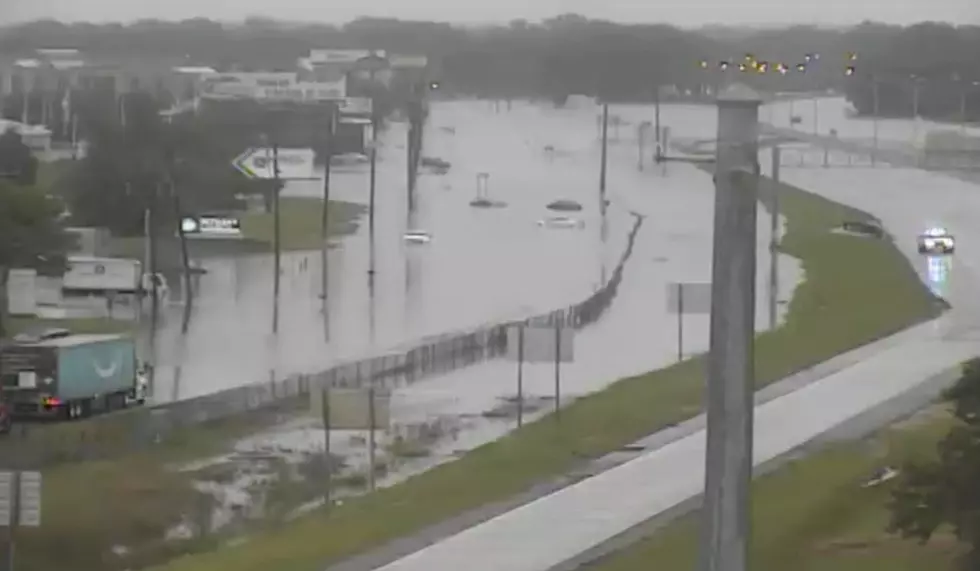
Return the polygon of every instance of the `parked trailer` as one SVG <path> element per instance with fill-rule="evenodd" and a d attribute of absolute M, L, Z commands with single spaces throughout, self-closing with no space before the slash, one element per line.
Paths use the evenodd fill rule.
<path fill-rule="evenodd" d="M 127 335 L 84 334 L 34 341 L 17 341 L 0 348 L 0 384 L 4 401 L 10 414 L 15 418 L 46 418 L 73 419 L 124 408 L 134 404 L 142 404 L 146 397 L 147 384 L 137 366 L 135 341 Z"/>

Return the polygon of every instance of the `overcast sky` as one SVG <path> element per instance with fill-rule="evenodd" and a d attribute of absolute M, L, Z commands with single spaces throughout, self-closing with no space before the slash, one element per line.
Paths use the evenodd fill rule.
<path fill-rule="evenodd" d="M 487 22 L 504 22 L 518 18 L 537 20 L 564 13 L 576 13 L 595 18 L 626 22 L 664 22 L 686 27 L 708 24 L 854 24 L 866 20 L 905 24 L 928 20 L 980 24 L 980 0 L 711 0 L 459 0 L 0 0 L 0 22 L 17 22 L 42 18 L 50 18 L 69 21 L 127 21 L 144 18 L 179 19 L 202 17 L 223 20 L 241 20 L 250 15 L 266 16 L 286 20 L 342 23 L 359 16 L 378 16 L 472 23 Z"/>

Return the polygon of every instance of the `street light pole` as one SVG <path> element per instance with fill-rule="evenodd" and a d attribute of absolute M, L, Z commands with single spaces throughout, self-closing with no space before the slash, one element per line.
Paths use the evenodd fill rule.
<path fill-rule="evenodd" d="M 715 178 L 716 182 L 711 294 L 710 347 L 707 363 L 707 435 L 704 496 L 699 556 L 699 571 L 748 571 L 749 499 L 752 467 L 755 293 L 758 165 L 758 116 L 761 99 L 751 88 L 736 83 L 718 96 L 718 128 Z"/>

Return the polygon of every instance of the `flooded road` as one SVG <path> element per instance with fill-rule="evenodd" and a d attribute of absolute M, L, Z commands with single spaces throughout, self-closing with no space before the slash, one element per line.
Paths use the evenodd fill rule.
<path fill-rule="evenodd" d="M 678 351 L 678 319 L 667 311 L 666 293 L 669 282 L 706 283 L 710 280 L 711 229 L 713 220 L 713 186 L 710 175 L 688 164 L 671 164 L 665 176 L 661 168 L 638 169 L 636 139 L 628 140 L 625 125 L 618 142 L 609 147 L 609 208 L 639 213 L 645 217 L 632 256 L 626 265 L 620 290 L 610 309 L 597 323 L 576 334 L 574 362 L 560 366 L 560 397 L 562 404 L 604 388 L 616 380 L 675 363 Z M 383 482 L 389 484 L 452 458 L 465 451 L 497 438 L 516 427 L 517 363 L 501 359 L 395 390 L 391 406 L 391 427 L 380 437 L 385 443 L 406 434 L 439 433 L 425 442 L 428 452 L 423 458 L 391 459 L 393 468 Z M 242 444 L 247 447 L 310 453 L 323 449 L 323 432 L 316 419 L 305 416 Z M 584 156 L 598 153 L 592 112 L 540 109 L 540 125 L 561 134 L 566 147 Z M 528 420 L 554 409 L 555 400 L 555 369 L 553 364 L 524 364 L 523 388 Z M 661 120 L 680 136 L 702 139 L 714 130 L 714 108 L 664 107 Z M 760 209 L 758 235 L 757 330 L 767 327 L 768 214 Z M 708 315 L 685 315 L 682 334 L 685 356 L 707 350 Z M 780 312 L 803 276 L 796 259 L 780 256 Z M 352 436 L 347 432 L 336 432 L 330 441 L 333 451 L 348 446 Z M 646 116 L 650 109 L 616 107 L 615 111 L 626 119 Z"/>
<path fill-rule="evenodd" d="M 406 190 L 405 125 L 393 123 L 384 136 L 377 171 L 375 277 L 372 289 L 368 279 L 370 248 L 368 225 L 364 219 L 355 235 L 340 240 L 329 253 L 326 321 L 320 297 L 320 253 L 290 253 L 283 255 L 279 335 L 272 336 L 272 256 L 202 260 L 208 271 L 199 284 L 196 312 L 186 339 L 179 335 L 179 309 L 170 310 L 160 343 L 156 398 L 161 402 L 192 397 L 288 374 L 320 371 L 339 361 L 353 359 L 407 343 L 421 337 L 549 311 L 583 300 L 603 282 L 603 268 L 611 268 L 622 253 L 632 218 L 624 208 L 609 208 L 605 243 L 601 238 L 598 198 L 599 155 L 590 120 L 585 138 L 575 138 L 581 129 L 530 104 L 515 104 L 512 110 L 496 110 L 484 102 L 457 102 L 434 105 L 423 155 L 447 160 L 452 166 L 447 174 L 422 173 L 419 182 L 416 211 L 409 215 Z M 368 177 L 366 164 L 340 169 L 332 175 L 332 198 L 367 204 Z M 537 221 L 553 214 L 545 206 L 558 198 L 578 201 L 584 209 L 573 216 L 584 220 L 584 229 L 541 228 Z M 488 197 L 504 204 L 498 208 L 480 209 L 471 206 L 480 173 L 485 173 Z M 320 182 L 289 183 L 283 196 L 322 196 Z M 433 237 L 429 244 L 406 244 L 403 236 L 407 229 L 423 229 Z"/>

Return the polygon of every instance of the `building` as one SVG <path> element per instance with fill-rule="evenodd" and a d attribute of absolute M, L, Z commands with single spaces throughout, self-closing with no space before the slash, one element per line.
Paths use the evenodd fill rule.
<path fill-rule="evenodd" d="M 15 131 L 21 136 L 23 143 L 29 147 L 32 151 L 39 152 L 46 152 L 51 150 L 52 142 L 52 131 L 43 126 L 39 125 L 27 125 L 14 121 L 0 119 L 0 132 L 4 133 L 11 130 Z"/>

